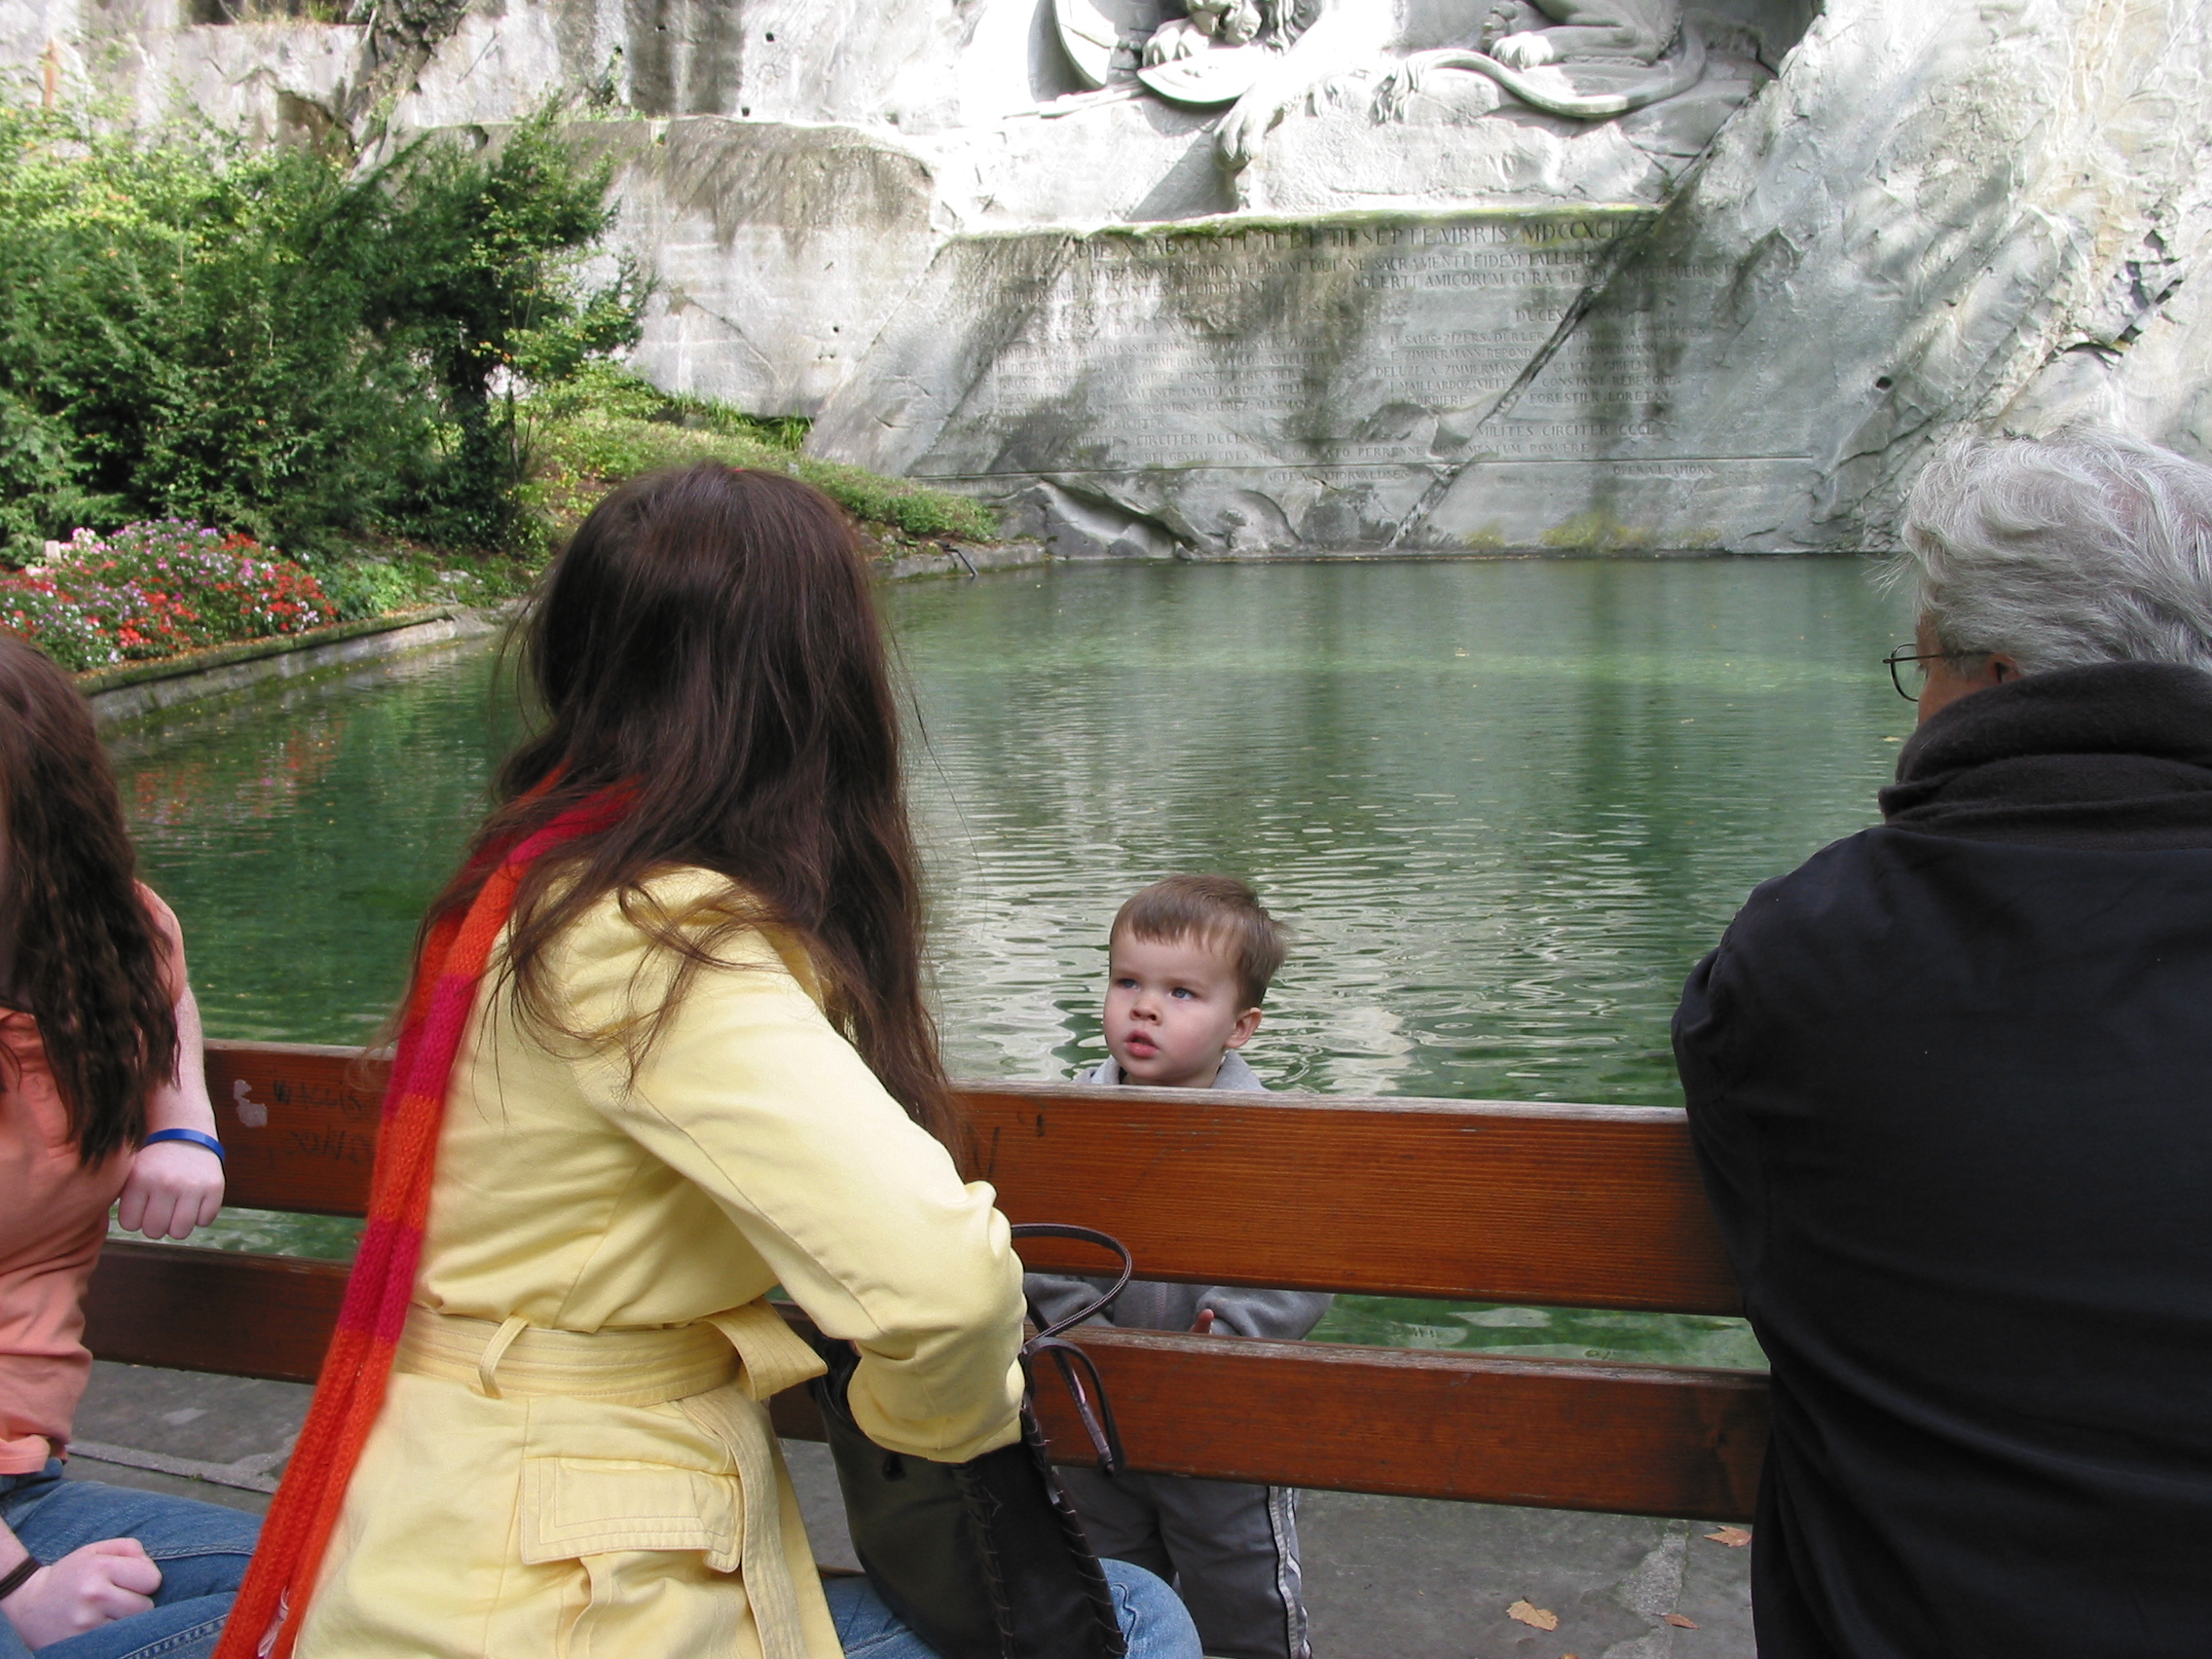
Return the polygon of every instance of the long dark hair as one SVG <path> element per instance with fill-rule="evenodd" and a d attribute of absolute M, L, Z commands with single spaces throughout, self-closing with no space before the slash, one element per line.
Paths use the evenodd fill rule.
<path fill-rule="evenodd" d="M 61 668 L 18 636 L 0 631 L 0 938 L 7 941 L 0 991 L 35 1017 L 81 1165 L 92 1166 L 142 1138 L 149 1093 L 174 1072 L 179 1036 L 163 971 L 168 947 L 136 891 L 134 851 L 124 825 L 115 780 L 87 702 Z"/>
<path fill-rule="evenodd" d="M 678 976 L 658 1014 L 626 1038 L 634 1069 L 695 974 L 739 928 L 767 922 L 800 941 L 825 985 L 830 1016 L 889 1091 L 933 1133 L 942 1128 L 946 1088 L 922 986 L 920 885 L 903 794 L 899 717 L 882 628 L 849 520 L 823 493 L 779 473 L 703 462 L 632 480 L 603 498 L 545 574 L 521 634 L 525 684 L 543 714 L 539 729 L 505 759 L 495 786 L 500 803 L 480 828 L 468 863 L 434 903 L 424 929 L 468 904 L 483 882 L 482 856 L 609 788 L 632 793 L 620 821 L 536 861 L 515 899 L 506 967 L 521 1012 L 542 1027 L 586 1040 L 561 1022 L 547 947 L 594 903 L 613 892 L 629 917 L 681 958 Z M 716 917 L 666 917 L 637 901 L 648 876 L 673 866 L 700 866 L 729 878 L 734 893 Z"/>

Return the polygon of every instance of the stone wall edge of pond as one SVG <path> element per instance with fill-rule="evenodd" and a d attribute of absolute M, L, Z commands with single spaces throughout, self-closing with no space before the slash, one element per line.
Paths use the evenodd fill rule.
<path fill-rule="evenodd" d="M 518 608 L 513 604 L 488 608 L 446 608 L 384 617 L 166 660 L 77 677 L 101 724 L 110 724 L 270 681 L 389 656 L 496 631 Z"/>
<path fill-rule="evenodd" d="M 101 724 L 111 724 L 264 682 L 387 657 L 497 631 L 520 611 L 523 600 L 483 608 L 440 607 L 329 626 L 294 636 L 278 636 L 169 658 L 76 675 Z M 984 571 L 1033 568 L 1051 561 L 1048 548 L 1035 540 L 983 544 L 950 543 L 941 550 L 879 561 L 874 569 L 883 580 L 903 580 L 936 576 L 968 577 Z"/>
<path fill-rule="evenodd" d="M 899 580 L 935 576 L 969 577 L 984 571 L 1032 568 L 1053 562 L 1053 555 L 1042 540 L 1024 539 L 988 543 L 947 542 L 926 553 L 907 554 L 876 561 L 874 568 L 880 579 Z"/>

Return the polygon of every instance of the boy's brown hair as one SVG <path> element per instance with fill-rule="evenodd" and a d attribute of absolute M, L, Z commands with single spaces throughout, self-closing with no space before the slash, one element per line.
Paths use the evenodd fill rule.
<path fill-rule="evenodd" d="M 1138 892 L 1120 908 L 1109 933 L 1110 941 L 1123 936 L 1168 944 L 1193 940 L 1228 950 L 1234 959 L 1244 1006 L 1259 1007 L 1285 956 L 1287 944 L 1283 927 L 1261 905 L 1254 891 L 1243 882 L 1224 875 L 1200 874 L 1169 876 Z"/>

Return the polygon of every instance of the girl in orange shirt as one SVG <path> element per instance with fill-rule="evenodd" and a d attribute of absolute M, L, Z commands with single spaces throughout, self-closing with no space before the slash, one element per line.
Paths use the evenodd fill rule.
<path fill-rule="evenodd" d="M 222 1158 L 203 1080 L 200 1028 L 174 915 L 133 877 L 134 857 L 90 708 L 66 674 L 22 640 L 0 632 L 0 1659 L 35 1652 L 53 1659 L 192 1659 L 211 1651 L 254 1543 L 255 1518 L 188 1499 L 63 1479 L 61 1460 L 92 1361 L 82 1343 L 82 1300 L 114 1205 L 125 1228 L 177 1239 L 215 1218 L 223 1197 Z"/>

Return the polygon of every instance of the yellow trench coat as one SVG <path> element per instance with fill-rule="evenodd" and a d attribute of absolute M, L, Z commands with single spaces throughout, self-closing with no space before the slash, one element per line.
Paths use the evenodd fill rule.
<path fill-rule="evenodd" d="M 823 1015 L 810 969 L 795 947 L 754 930 L 720 951 L 733 965 L 701 972 L 633 1083 L 618 1041 L 580 1047 L 527 1032 L 487 973 L 449 1091 L 416 1302 L 445 1314 L 583 1334 L 690 1325 L 755 1301 L 777 1283 L 829 1333 L 862 1349 L 851 1396 L 858 1420 L 885 1448 L 942 1460 L 965 1460 L 1015 1438 L 1021 1272 L 988 1185 L 961 1183 L 945 1149 L 909 1121 Z M 744 1491 L 726 1436 L 709 1432 L 695 1401 L 629 1407 L 551 1394 L 489 1396 L 478 1382 L 398 1372 L 350 1487 L 296 1647 L 301 1659 L 755 1659 L 765 1653 L 740 1552 L 746 1504 L 777 1505 L 798 1629 L 769 1645 L 822 1659 L 840 1654 L 780 1455 L 769 1493 Z M 568 932 L 552 962 L 578 1029 L 610 1032 L 661 1000 L 676 964 L 608 899 Z M 719 876 L 687 868 L 652 881 L 649 900 L 680 918 L 728 893 Z M 766 1414 L 734 1383 L 708 1396 L 723 1414 Z"/>

